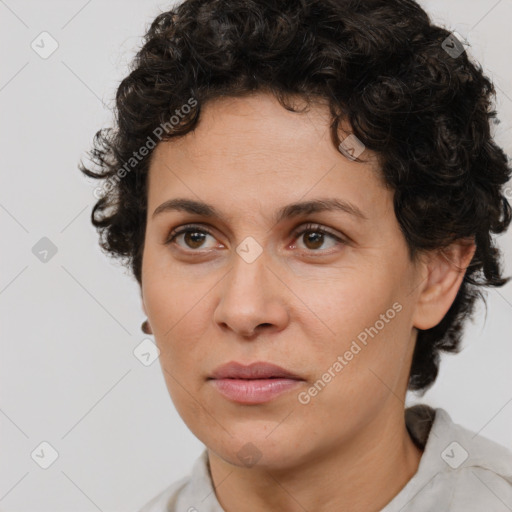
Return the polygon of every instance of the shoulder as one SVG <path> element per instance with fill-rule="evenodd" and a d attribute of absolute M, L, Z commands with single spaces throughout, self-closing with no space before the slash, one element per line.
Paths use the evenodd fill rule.
<path fill-rule="evenodd" d="M 146 504 L 137 512 L 223 512 L 221 507 L 216 498 L 210 473 L 207 452 L 206 448 L 196 460 L 189 474 L 181 479 L 173 483 Z"/>
<path fill-rule="evenodd" d="M 413 438 L 424 447 L 424 453 L 422 459 L 427 459 L 431 465 L 452 472 L 461 469 L 480 468 L 512 480 L 512 451 L 508 448 L 497 443 L 454 422 L 448 413 L 442 408 L 434 409 L 421 403 L 405 410 L 407 427 Z"/>
<path fill-rule="evenodd" d="M 176 481 L 166 488 L 142 507 L 138 512 L 174 512 L 176 509 L 176 503 L 179 496 L 190 482 L 191 477 L 188 475 Z"/>
<path fill-rule="evenodd" d="M 508 512 L 512 511 L 512 453 L 509 449 L 454 422 L 446 411 L 440 408 L 434 409 L 422 404 L 406 411 L 406 423 L 413 439 L 424 449 L 417 472 L 395 498 L 381 512 L 427 512 L 440 509 L 452 512 Z"/>
<path fill-rule="evenodd" d="M 440 415 L 440 425 L 439 431 L 446 445 L 441 452 L 441 457 L 446 465 L 444 472 L 453 475 L 452 484 L 453 493 L 450 501 L 461 510 L 470 511 L 477 510 L 508 511 L 512 510 L 512 451 L 506 447 L 454 423 L 444 409 L 438 409 L 435 413 Z"/>
<path fill-rule="evenodd" d="M 445 410 L 436 408 L 436 419 L 433 430 L 438 438 L 438 446 L 442 449 L 442 443 L 448 443 L 441 453 L 441 457 L 448 467 L 453 470 L 459 469 L 474 469 L 478 468 L 499 475 L 512 482 L 512 451 L 508 448 L 497 443 L 454 422 Z"/>
<path fill-rule="evenodd" d="M 510 512 L 512 509 L 512 479 L 505 476 L 494 470 L 485 468 L 480 466 L 468 466 L 460 469 L 457 473 L 456 477 L 453 482 L 453 492 L 449 504 L 451 510 L 469 512 L 479 512 L 483 510 L 497 512 Z"/>

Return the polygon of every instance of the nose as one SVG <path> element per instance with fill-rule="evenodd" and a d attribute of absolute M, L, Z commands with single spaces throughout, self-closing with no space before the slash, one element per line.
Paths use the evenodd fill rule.
<path fill-rule="evenodd" d="M 286 302 L 287 294 L 282 282 L 268 266 L 268 260 L 263 252 L 255 261 L 249 263 L 235 254 L 233 266 L 219 285 L 215 290 L 220 294 L 214 314 L 214 322 L 223 329 L 229 329 L 241 337 L 252 338 L 259 330 L 279 331 L 285 328 L 289 319 L 289 314 Z"/>

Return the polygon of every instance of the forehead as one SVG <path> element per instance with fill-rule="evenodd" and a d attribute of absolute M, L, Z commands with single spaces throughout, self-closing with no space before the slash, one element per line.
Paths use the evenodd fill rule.
<path fill-rule="evenodd" d="M 330 129 L 331 118 L 327 105 L 312 104 L 306 113 L 289 112 L 271 95 L 261 93 L 243 97 L 215 99 L 202 107 L 200 119 L 194 130 L 183 137 L 159 143 L 153 152 L 149 173 L 149 205 L 150 213 L 162 202 L 177 196 L 213 203 L 221 202 L 226 210 L 233 210 L 250 205 L 272 208 L 293 202 L 327 195 L 343 198 L 359 206 L 361 210 L 385 199 L 387 192 L 382 181 L 376 155 L 366 149 L 361 156 L 366 162 L 353 162 L 340 153 L 331 140 Z M 350 132 L 339 133 L 341 140 Z M 305 105 L 297 99 L 297 107 Z"/>

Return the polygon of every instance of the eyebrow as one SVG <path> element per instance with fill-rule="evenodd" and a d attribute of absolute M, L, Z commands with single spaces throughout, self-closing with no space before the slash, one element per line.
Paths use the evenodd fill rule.
<path fill-rule="evenodd" d="M 294 217 L 327 211 L 337 211 L 346 213 L 361 220 L 368 220 L 368 217 L 355 205 L 347 201 L 335 198 L 320 198 L 318 199 L 293 203 L 287 205 L 278 210 L 274 217 L 274 222 L 278 223 L 285 219 L 293 218 Z M 183 198 L 174 198 L 166 201 L 157 207 L 153 213 L 152 218 L 165 212 L 174 211 L 181 211 L 210 218 L 217 218 L 226 223 L 226 217 L 220 211 L 210 204 L 194 200 Z"/>

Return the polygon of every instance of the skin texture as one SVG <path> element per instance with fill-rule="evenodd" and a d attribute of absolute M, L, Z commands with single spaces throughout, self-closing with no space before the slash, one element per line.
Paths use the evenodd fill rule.
<path fill-rule="evenodd" d="M 329 112 L 321 103 L 313 104 L 307 114 L 288 112 L 270 94 L 258 93 L 247 97 L 215 99 L 204 106 L 198 128 L 184 137 L 159 144 L 153 153 L 149 172 L 148 213 L 142 272 L 142 303 L 160 351 L 160 360 L 171 398 L 187 426 L 208 449 L 211 472 L 219 502 L 227 512 L 330 510 L 378 511 L 398 493 L 417 470 L 421 454 L 410 438 L 404 425 L 404 402 L 417 328 L 428 329 L 441 321 L 454 299 L 475 248 L 471 243 L 456 243 L 444 251 L 424 255 L 416 262 L 411 261 L 393 209 L 393 193 L 381 180 L 376 157 L 367 149 L 362 156 L 369 162 L 355 163 L 341 154 L 329 139 Z M 231 402 L 217 392 L 207 378 L 216 367 L 231 360 L 246 364 L 256 361 L 273 362 L 303 377 L 297 388 L 261 405 L 243 405 Z M 375 324 L 396 302 L 402 307 L 307 405 L 299 402 L 297 394 L 308 390 L 348 349 L 361 332 Z M 309 214 L 275 223 L 272 214 L 288 203 L 318 198 L 339 198 L 356 205 L 368 217 L 365 221 L 339 211 Z M 157 206 L 172 198 L 187 198 L 212 204 L 226 216 L 225 221 L 172 210 L 152 217 Z M 196 239 L 181 235 L 170 244 L 164 243 L 171 230 L 189 223 L 200 224 L 213 232 Z M 256 260 L 248 264 L 235 250 L 250 235 L 264 250 Z M 345 240 L 343 244 L 328 236 L 310 240 L 315 228 L 295 238 L 293 232 L 309 223 L 319 224 Z M 250 441 L 261 458 L 249 468 L 236 454 Z"/>

